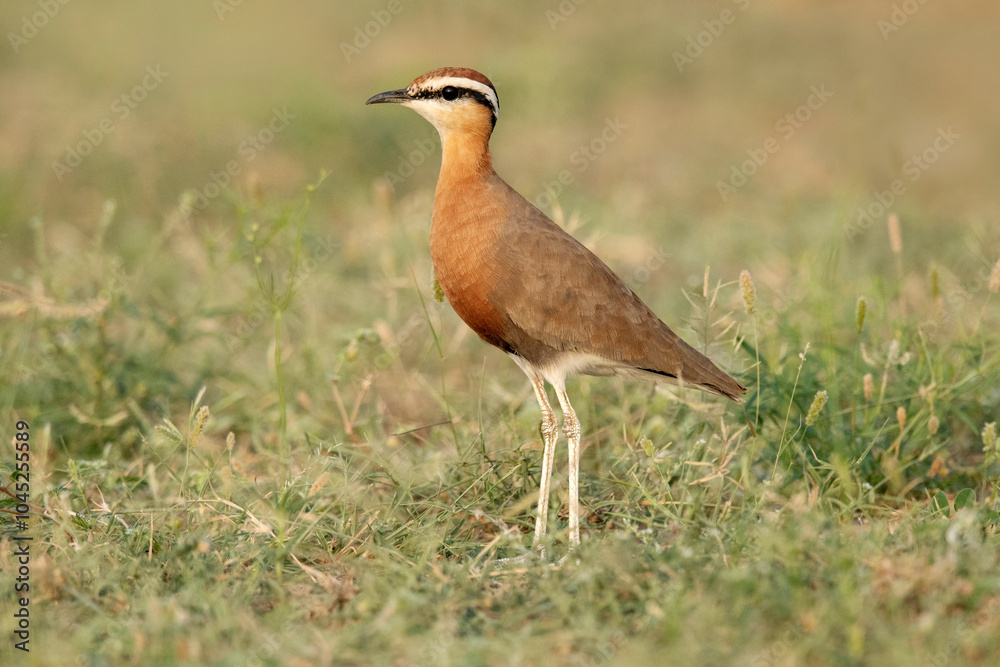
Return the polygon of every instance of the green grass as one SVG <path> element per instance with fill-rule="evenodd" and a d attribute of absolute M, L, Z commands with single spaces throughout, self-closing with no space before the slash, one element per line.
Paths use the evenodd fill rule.
<path fill-rule="evenodd" d="M 1000 297 L 991 281 L 1000 252 L 995 203 L 997 93 L 963 88 L 955 71 L 988 73 L 999 52 L 980 15 L 948 14 L 929 2 L 886 42 L 873 25 L 892 10 L 859 2 L 812 10 L 753 4 L 688 70 L 677 72 L 670 55 L 718 12 L 683 6 L 628 17 L 601 3 L 586 3 L 554 31 L 534 3 L 456 14 L 453 39 L 425 45 L 442 9 L 408 6 L 349 67 L 337 46 L 371 11 L 316 6 L 307 18 L 244 5 L 223 21 L 191 9 L 141 10 L 123 2 L 117 24 L 96 9 L 72 4 L 18 54 L 0 56 L 0 81 L 19 92 L 0 101 L 0 126 L 12 147 L 0 163 L 2 425 L 27 420 L 31 435 L 31 654 L 13 649 L 15 498 L 0 496 L 0 657 L 16 664 L 134 665 L 492 664 L 990 665 L 1000 650 L 1000 449 L 989 427 L 1000 415 Z M 552 216 L 597 250 L 666 321 L 750 388 L 741 407 L 696 392 L 599 378 L 573 379 L 569 392 L 583 424 L 583 545 L 564 562 L 499 569 L 494 562 L 529 548 L 540 465 L 539 414 L 529 384 L 505 356 L 481 343 L 434 294 L 426 238 L 438 157 L 436 145 L 400 184 L 384 181 L 431 133 L 422 120 L 399 109 L 363 109 L 364 98 L 445 63 L 479 66 L 495 79 L 504 107 L 494 140 L 497 169 L 533 200 L 617 114 L 629 125 L 561 194 Z M 150 62 L 162 61 L 170 76 L 76 171 L 57 182 L 49 165 Z M 723 203 L 714 184 L 821 80 L 836 94 L 744 187 Z M 950 124 L 963 135 L 892 207 L 902 221 L 902 248 L 893 250 L 884 215 L 855 237 L 844 232 L 873 195 L 904 175 L 900 166 Z M 297 116 L 205 207 L 193 195 L 285 103 Z M 192 43 L 151 48 L 128 30 L 151 23 L 183 29 Z M 565 445 L 560 440 L 552 521 L 566 528 Z M 746 267 L 756 287 L 755 312 L 747 314 L 739 279 Z M 0 452 L 0 483 L 11 488 L 15 452 Z M 547 549 L 559 559 L 567 549 L 558 531 Z"/>

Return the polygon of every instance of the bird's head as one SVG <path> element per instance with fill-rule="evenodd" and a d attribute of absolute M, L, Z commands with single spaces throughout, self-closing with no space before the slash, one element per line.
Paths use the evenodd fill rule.
<path fill-rule="evenodd" d="M 475 70 L 467 68 L 448 67 L 433 70 L 416 78 L 405 88 L 380 93 L 368 99 L 365 104 L 396 103 L 412 108 L 434 125 L 443 137 L 455 132 L 485 133 L 488 138 L 496 122 L 499 111 L 499 103 L 495 87 L 487 77 Z"/>

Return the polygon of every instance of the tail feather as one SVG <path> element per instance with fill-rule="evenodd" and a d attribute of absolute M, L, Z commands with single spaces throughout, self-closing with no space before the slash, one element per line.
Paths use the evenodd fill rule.
<path fill-rule="evenodd" d="M 674 378 L 679 384 L 698 387 L 740 403 L 744 401 L 740 396 L 746 392 L 746 388 L 716 366 L 712 360 L 688 344 L 660 321 L 660 334 L 654 354 L 650 355 L 654 367 L 642 369 L 664 376 Z"/>
<path fill-rule="evenodd" d="M 700 359 L 688 359 L 685 365 L 694 367 L 688 374 L 692 381 L 708 390 L 726 397 L 737 402 L 742 402 L 740 395 L 746 393 L 746 388 L 720 369 L 708 358 L 699 354 Z"/>
<path fill-rule="evenodd" d="M 746 388 L 731 377 L 719 369 L 709 359 L 703 358 L 708 365 L 699 372 L 681 373 L 679 377 L 675 374 L 654 369 L 642 368 L 640 370 L 667 378 L 671 381 L 683 386 L 696 387 L 728 398 L 738 403 L 744 402 L 741 394 L 746 393 Z"/>

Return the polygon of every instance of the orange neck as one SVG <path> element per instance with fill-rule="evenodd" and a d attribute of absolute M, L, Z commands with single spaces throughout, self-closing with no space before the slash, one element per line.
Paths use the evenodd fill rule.
<path fill-rule="evenodd" d="M 490 293 L 499 279 L 497 263 L 492 259 L 496 249 L 496 239 L 502 228 L 501 222 L 507 218 L 502 182 L 493 170 L 488 147 L 489 133 L 465 130 L 446 133 L 442 140 L 442 167 L 435 195 L 434 210 L 430 232 L 430 251 L 436 279 L 449 302 L 461 318 L 478 334 L 493 345 L 505 346 L 497 334 L 505 325 L 502 317 L 490 300 Z"/>
<path fill-rule="evenodd" d="M 442 159 L 441 170 L 437 187 L 437 194 L 441 194 L 459 182 L 480 178 L 493 171 L 489 149 L 489 132 L 461 130 L 442 135 Z"/>

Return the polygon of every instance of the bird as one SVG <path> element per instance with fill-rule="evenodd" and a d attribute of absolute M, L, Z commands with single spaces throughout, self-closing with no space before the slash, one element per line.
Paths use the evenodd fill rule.
<path fill-rule="evenodd" d="M 616 376 L 665 382 L 699 389 L 739 402 L 747 389 L 679 337 L 602 260 L 503 180 L 493 168 L 489 142 L 500 112 L 497 89 L 486 75 L 467 67 L 443 67 L 421 74 L 405 87 L 370 96 L 365 105 L 398 104 L 416 111 L 436 128 L 442 144 L 441 166 L 435 192 L 429 239 L 434 277 L 454 311 L 481 339 L 508 354 L 529 379 L 541 411 L 542 458 L 532 553 L 544 557 L 544 543 L 558 427 L 545 385 L 553 386 L 563 417 L 562 430 L 568 446 L 568 541 L 571 551 L 580 544 L 579 478 L 581 425 L 566 392 L 566 379 L 574 375 Z"/>

